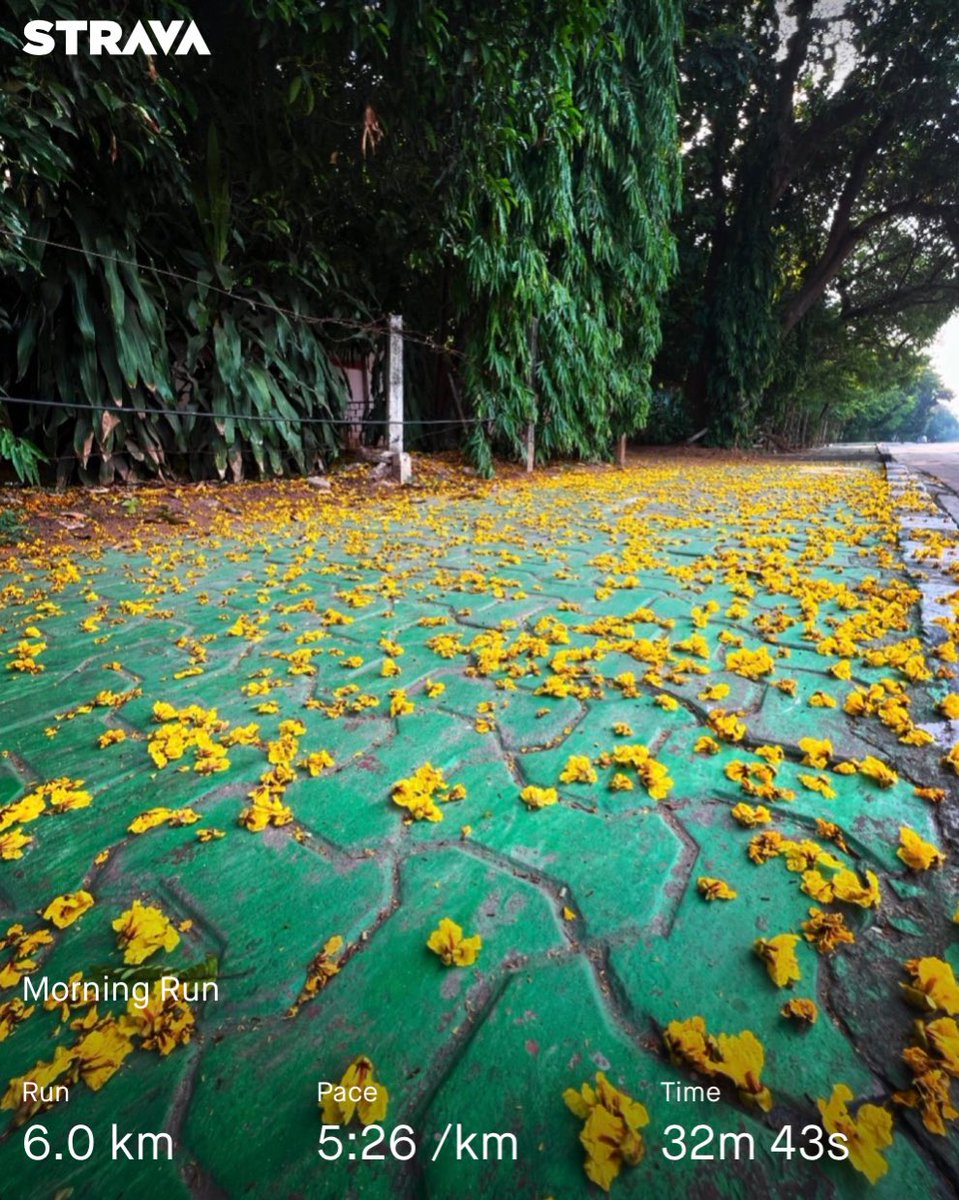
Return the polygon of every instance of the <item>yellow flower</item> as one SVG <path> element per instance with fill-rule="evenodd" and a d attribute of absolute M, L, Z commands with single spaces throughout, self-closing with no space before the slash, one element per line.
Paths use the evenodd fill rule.
<path fill-rule="evenodd" d="M 415 710 L 415 703 L 409 700 L 404 689 L 395 689 L 390 692 L 391 699 L 390 710 L 390 717 L 396 717 L 412 714 Z"/>
<path fill-rule="evenodd" d="M 296 1000 L 286 1014 L 290 1017 L 294 1017 L 305 1003 L 313 999 L 341 969 L 337 959 L 344 948 L 344 940 L 339 934 L 329 938 L 308 966 L 306 980 Z"/>
<path fill-rule="evenodd" d="M 5 1041 L 19 1024 L 30 1017 L 35 1010 L 36 1005 L 26 1006 L 23 1000 L 18 997 L 14 998 L 0 1005 L 0 1042 Z"/>
<path fill-rule="evenodd" d="M 633 729 L 627 722 L 618 722 L 613 725 L 613 732 L 618 736 L 633 736 Z"/>
<path fill-rule="evenodd" d="M 739 823 L 746 827 L 751 827 L 771 823 L 773 819 L 772 813 L 764 806 L 760 805 L 754 807 L 744 802 L 738 802 L 730 811 L 731 816 Z"/>
<path fill-rule="evenodd" d="M 940 1018 L 926 1023 L 918 1022 L 922 1029 L 922 1036 L 929 1046 L 937 1055 L 950 1075 L 959 1078 L 959 1026 L 953 1018 Z"/>
<path fill-rule="evenodd" d="M 106 1017 L 90 1029 L 69 1051 L 72 1060 L 70 1071 L 72 1075 L 81 1079 L 94 1091 L 98 1091 L 116 1072 L 133 1049 L 131 1023 L 125 1018 Z"/>
<path fill-rule="evenodd" d="M 554 804 L 559 800 L 557 789 L 549 788 L 542 788 L 530 785 L 520 791 L 520 798 L 530 809 L 540 809 Z"/>
<path fill-rule="evenodd" d="M 197 831 L 196 836 L 198 842 L 205 843 L 225 837 L 225 831 L 212 827 L 202 828 Z"/>
<path fill-rule="evenodd" d="M 389 1094 L 385 1086 L 376 1080 L 374 1066 L 370 1058 L 361 1054 L 350 1064 L 338 1085 L 321 1102 L 323 1124 L 334 1125 L 348 1125 L 356 1114 L 362 1126 L 381 1123 L 387 1114 Z M 370 1089 L 376 1091 L 373 1099 L 366 1098 Z M 360 1096 L 356 1101 L 353 1096 Z"/>
<path fill-rule="evenodd" d="M 621 772 L 616 772 L 610 780 L 609 787 L 611 791 L 616 791 L 633 790 L 634 785 L 630 777 Z"/>
<path fill-rule="evenodd" d="M 730 686 L 725 683 L 715 683 L 705 688 L 698 693 L 698 699 L 708 701 L 723 700 L 730 692 Z"/>
<path fill-rule="evenodd" d="M 707 1076 L 720 1075 L 735 1085 L 743 1102 L 757 1105 L 765 1113 L 773 1107 L 773 1097 L 769 1089 L 762 1084 L 761 1074 L 764 1063 L 764 1047 L 750 1030 L 744 1030 L 737 1035 L 720 1034 L 714 1038 L 707 1031 L 704 1020 L 700 1015 L 684 1020 L 671 1021 L 663 1035 L 666 1048 L 674 1060 L 685 1062 Z"/>
<path fill-rule="evenodd" d="M 778 988 L 787 986 L 801 978 L 800 968 L 796 957 L 795 948 L 800 939 L 798 935 L 788 934 L 780 934 L 770 939 L 758 938 L 754 943 L 754 951 L 766 965 L 769 976 Z"/>
<path fill-rule="evenodd" d="M 333 756 L 325 750 L 320 750 L 309 754 L 301 761 L 300 765 L 306 769 L 311 777 L 316 777 L 326 770 L 331 769 L 336 765 Z"/>
<path fill-rule="evenodd" d="M 847 1107 L 854 1094 L 844 1083 L 834 1085 L 831 1097 L 827 1100 L 821 1098 L 816 1101 L 827 1133 L 840 1133 L 845 1137 L 851 1165 L 866 1176 L 873 1185 L 888 1171 L 888 1164 L 881 1152 L 893 1144 L 891 1113 L 883 1107 L 871 1104 L 862 1104 L 853 1118 Z"/>
<path fill-rule="evenodd" d="M 566 783 L 597 783 L 597 775 L 588 756 L 574 755 L 568 758 L 566 765 L 560 775 L 560 781 Z"/>
<path fill-rule="evenodd" d="M 752 651 L 745 648 L 726 652 L 725 665 L 727 669 L 746 678 L 756 679 L 773 671 L 775 667 L 775 661 L 764 646 Z"/>
<path fill-rule="evenodd" d="M 163 824 L 176 828 L 195 823 L 201 820 L 201 815 L 191 808 L 172 809 L 157 807 L 140 814 L 128 827 L 128 832 L 135 834 L 141 834 Z"/>
<path fill-rule="evenodd" d="M 17 828 L 0 835 L 0 859 L 7 861 L 23 858 L 23 850 L 33 842 L 32 836 L 27 835 Z"/>
<path fill-rule="evenodd" d="M 827 768 L 834 751 L 830 739 L 819 739 L 806 737 L 801 739 L 798 744 L 803 754 L 802 764 L 818 769 Z"/>
<path fill-rule="evenodd" d="M 674 782 L 668 774 L 668 767 L 650 757 L 639 769 L 641 779 L 651 798 L 658 801 L 665 799 L 669 792 L 674 787 Z"/>
<path fill-rule="evenodd" d="M 283 804 L 278 795 L 272 793 L 267 785 L 263 785 L 248 793 L 253 803 L 241 810 L 238 819 L 239 824 L 254 833 L 261 832 L 269 826 L 281 827 L 293 821 L 293 814 L 289 807 Z"/>
<path fill-rule="evenodd" d="M 697 881 L 697 886 L 706 901 L 721 900 L 731 900 L 737 897 L 737 892 L 721 879 L 705 876 L 700 876 Z"/>
<path fill-rule="evenodd" d="M 816 792 L 820 794 L 826 799 L 835 799 L 837 795 L 836 791 L 831 787 L 825 777 L 813 775 L 806 773 L 798 773 L 797 778 L 801 785 L 808 790 Z"/>
<path fill-rule="evenodd" d="M 938 701 L 936 706 L 938 710 L 942 715 L 951 720 L 959 718 L 959 694 L 949 693 Z"/>
<path fill-rule="evenodd" d="M 425 693 L 428 698 L 432 699 L 437 698 L 445 692 L 446 688 L 444 683 L 427 680 L 425 684 Z"/>
<path fill-rule="evenodd" d="M 127 1010 L 128 1018 L 136 1034 L 141 1040 L 141 1049 L 156 1050 L 161 1056 L 165 1056 L 178 1046 L 189 1043 L 195 1028 L 195 1017 L 188 1003 L 171 995 L 163 996 L 161 983 L 156 981 L 151 988 L 147 1004 L 140 1008 L 132 998 L 128 1003 Z"/>
<path fill-rule="evenodd" d="M 380 673 L 382 677 L 388 678 L 397 676 L 401 673 L 401 669 L 395 661 L 391 658 L 386 658 L 383 662 Z"/>
<path fill-rule="evenodd" d="M 22 1076 L 11 1079 L 7 1090 L 0 1101 L 0 1110 L 15 1110 L 13 1125 L 23 1124 L 44 1107 L 45 1103 L 38 1098 L 29 1100 L 24 1099 L 24 1083 L 29 1082 L 37 1085 L 37 1089 L 31 1089 L 35 1096 L 38 1089 L 48 1087 L 68 1071 L 73 1062 L 72 1050 L 65 1046 L 56 1046 L 52 1060 L 48 1062 L 39 1062 Z"/>
<path fill-rule="evenodd" d="M 805 939 L 814 944 L 821 954 L 831 953 L 842 943 L 855 943 L 855 935 L 846 925 L 842 913 L 827 913 L 814 907 L 809 909 L 810 919 L 801 923 Z"/>
<path fill-rule="evenodd" d="M 112 922 L 112 927 L 118 934 L 118 943 L 124 954 L 124 963 L 137 965 L 161 949 L 172 950 L 179 942 L 179 935 L 167 917 L 156 907 L 143 905 L 139 900 L 134 900 L 132 906 Z"/>
<path fill-rule="evenodd" d="M 719 753 L 721 748 L 718 742 L 713 738 L 707 735 L 703 735 L 698 738 L 693 747 L 694 753 L 713 755 Z"/>
<path fill-rule="evenodd" d="M 429 949 L 439 956 L 445 966 L 468 966 L 474 963 L 482 946 L 482 938 L 478 935 L 464 937 L 461 927 L 449 918 L 445 917 L 440 920 L 437 929 L 432 932 L 426 943 Z"/>
<path fill-rule="evenodd" d="M 783 853 L 785 847 L 789 844 L 782 834 L 775 830 L 770 830 L 759 833 L 752 838 L 748 846 L 747 853 L 750 860 L 757 864 L 761 864 Z"/>
<path fill-rule="evenodd" d="M 894 785 L 898 779 L 898 774 L 891 768 L 873 756 L 867 756 L 858 763 L 858 772 L 873 779 L 882 788 L 888 788 Z"/>
<path fill-rule="evenodd" d="M 591 1181 L 607 1193 L 624 1165 L 632 1167 L 641 1161 L 645 1152 L 644 1140 L 639 1130 L 650 1122 L 648 1112 L 642 1104 L 611 1084 L 603 1072 L 596 1072 L 596 1087 L 584 1081 L 579 1090 L 568 1088 L 562 1095 L 569 1110 L 585 1122 L 579 1138 L 586 1153 L 585 1172 Z"/>
<path fill-rule="evenodd" d="M 451 789 L 444 777 L 443 772 L 427 762 L 420 767 L 410 777 L 394 782 L 391 795 L 394 802 L 408 811 L 411 819 L 419 820 L 424 819 L 436 822 L 443 819 L 443 814 L 436 803 L 437 799 L 442 802 L 458 800 L 465 796 L 465 791 L 460 784 Z"/>
<path fill-rule="evenodd" d="M 871 870 L 865 869 L 866 885 L 862 883 L 855 871 L 844 868 L 836 873 L 831 881 L 836 899 L 847 903 L 851 903 L 864 908 L 879 907 L 881 896 L 878 877 Z"/>
<path fill-rule="evenodd" d="M 927 1011 L 943 1010 L 950 1016 L 959 1015 L 959 988 L 950 963 L 935 957 L 908 960 L 905 964 L 906 971 L 913 978 L 910 984 L 900 984 L 907 998 L 914 1006 Z"/>
<path fill-rule="evenodd" d="M 945 1137 L 948 1132 L 944 1121 L 955 1119 L 959 1114 L 952 1101 L 950 1077 L 947 1072 L 937 1067 L 930 1066 L 916 1074 L 911 1088 L 893 1093 L 892 1099 L 896 1103 L 919 1109 L 926 1129 L 931 1133 Z M 908 1049 L 903 1056 L 908 1059 L 911 1053 Z M 916 1051 L 920 1056 L 922 1051 Z"/>
<path fill-rule="evenodd" d="M 93 896 L 88 891 L 80 890 L 74 893 L 68 893 L 55 897 L 48 905 L 41 914 L 43 918 L 61 929 L 69 926 L 91 908 L 94 904 Z"/>
<path fill-rule="evenodd" d="M 827 880 L 818 870 L 809 869 L 802 872 L 802 879 L 801 890 L 814 899 L 824 903 L 832 903 L 835 899 L 835 893 L 832 880 Z"/>
<path fill-rule="evenodd" d="M 97 743 L 100 749 L 105 748 L 111 745 L 121 743 L 127 740 L 127 734 L 125 730 L 121 729 L 110 729 L 99 736 Z"/>
<path fill-rule="evenodd" d="M 814 1024 L 818 1018 L 819 1011 L 817 1005 L 812 999 L 796 997 L 789 1000 L 781 1007 L 780 1012 L 783 1017 L 797 1020 L 809 1025 Z"/>
<path fill-rule="evenodd" d="M 666 711 L 677 711 L 680 707 L 680 702 L 674 697 L 665 693 L 660 693 L 654 699 L 654 703 Z"/>
<path fill-rule="evenodd" d="M 835 698 L 825 691 L 817 690 L 812 693 L 809 698 L 808 704 L 813 707 L 824 707 L 833 708 L 837 707 L 837 702 Z"/>
<path fill-rule="evenodd" d="M 849 853 L 849 849 L 842 830 L 840 826 L 817 816 L 816 821 L 817 832 L 821 837 L 825 837 L 832 841 L 845 853 Z"/>
<path fill-rule="evenodd" d="M 226 746 L 253 745 L 258 742 L 259 732 L 259 725 L 252 722 L 243 726 L 236 726 L 224 733 L 221 739 L 222 744 Z M 291 723 L 287 722 L 281 722 L 280 729 Z"/>
<path fill-rule="evenodd" d="M 945 853 L 932 844 L 923 840 L 916 831 L 907 826 L 900 826 L 900 845 L 896 855 L 912 870 L 925 870 L 943 865 L 946 858 Z"/>
<path fill-rule="evenodd" d="M 741 742 L 747 731 L 747 726 L 733 713 L 728 713 L 724 710 L 717 708 L 709 711 L 707 721 L 710 727 L 720 740 L 731 742 Z"/>

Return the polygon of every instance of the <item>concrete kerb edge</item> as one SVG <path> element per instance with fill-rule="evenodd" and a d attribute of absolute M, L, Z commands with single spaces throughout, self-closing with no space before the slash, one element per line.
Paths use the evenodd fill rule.
<path fill-rule="evenodd" d="M 900 547 L 905 568 L 921 592 L 920 611 L 921 633 L 924 644 L 930 648 L 946 640 L 948 636 L 942 626 L 935 623 L 937 617 L 956 618 L 953 609 L 942 602 L 942 597 L 957 591 L 957 580 L 941 571 L 941 560 L 924 562 L 920 571 L 911 559 L 910 546 L 919 547 L 913 534 L 920 529 L 954 532 L 959 539 L 959 497 L 941 480 L 903 464 L 886 446 L 877 445 L 877 450 L 884 467 L 893 502 L 897 503 L 908 490 L 922 491 L 944 516 L 943 520 L 929 519 L 927 514 L 917 514 L 915 521 L 907 521 L 905 512 L 900 510 L 897 514 Z M 948 749 L 959 740 L 959 721 L 941 720 L 920 726 L 933 734 L 939 746 Z M 949 560 L 959 562 L 959 550 Z"/>

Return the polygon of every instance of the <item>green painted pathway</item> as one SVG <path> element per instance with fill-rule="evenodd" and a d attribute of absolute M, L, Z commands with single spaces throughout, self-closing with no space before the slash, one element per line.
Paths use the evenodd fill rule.
<path fill-rule="evenodd" d="M 562 1098 L 601 1071 L 648 1110 L 643 1159 L 613 1180 L 614 1196 L 946 1197 L 959 1179 L 956 1127 L 939 1137 L 890 1095 L 911 1085 L 902 1053 L 921 1014 L 904 1003 L 905 961 L 931 956 L 959 968 L 953 912 L 959 897 L 954 866 L 912 871 L 897 855 L 901 825 L 944 852 L 955 790 L 935 745 L 907 746 L 877 715 L 847 716 L 842 707 L 855 688 L 902 688 L 911 729 L 934 719 L 934 701 L 950 691 L 948 658 L 917 647 L 916 591 L 897 550 L 897 511 L 878 468 L 677 462 L 618 472 L 580 469 L 488 484 L 421 465 L 422 487 L 361 496 L 346 474 L 320 495 L 298 486 L 222 490 L 194 524 L 189 490 L 177 495 L 190 524 L 166 526 L 150 518 L 168 499 L 154 492 L 113 544 L 25 545 L 0 555 L 0 618 L 9 662 L 0 686 L 0 884 L 5 924 L 52 935 L 26 954 L 8 934 L 0 1007 L 0 1080 L 20 1078 L 95 1031 L 128 1047 L 112 1066 L 73 1054 L 68 1102 L 29 1115 L 14 1094 L 0 1126 L 0 1193 L 25 1199 L 122 1197 L 576 1197 L 600 1194 L 584 1175 L 583 1124 Z M 125 1026 L 123 1002 L 20 1013 L 21 978 L 99 977 L 124 965 L 113 923 L 137 901 L 160 910 L 179 939 L 145 965 L 215 970 L 220 998 L 189 1006 L 194 1023 L 167 1021 L 168 1054 Z M 838 1085 L 894 1114 L 887 1173 L 874 1187 L 848 1162 L 813 1161 L 817 1104 Z M 697 1015 L 713 1036 L 750 1030 L 764 1047 L 761 1081 L 773 1098 L 767 1113 L 723 1077 L 668 1058 L 662 1031 Z M 321 1158 L 317 1081 L 338 1081 L 357 1055 L 367 1055 L 390 1095 L 382 1137 L 353 1120 L 336 1162 Z M 747 850 L 765 827 L 797 846 L 827 882 L 841 869 L 876 873 L 879 907 L 813 900 L 784 852 L 757 864 Z M 443 820 L 412 820 L 390 791 L 428 762 L 466 794 L 437 804 Z M 446 967 L 425 943 L 444 916 L 483 940 L 475 964 Z M 171 1162 L 112 1161 L 112 1126 L 121 1133 L 168 1131 L 176 1148 Z M 777 988 L 753 942 L 795 933 L 800 981 Z M 802 934 L 811 907 L 842 915 L 855 940 L 823 955 Z M 85 890 L 95 903 L 62 931 L 40 916 L 55 897 Z M 706 1125 L 700 1161 L 669 1161 L 670 1125 Z M 91 803 L 55 811 L 55 789 L 34 819 L 19 801 L 56 779 Z M 717 1103 L 668 1101 L 664 1082 L 719 1086 Z M 769 651 L 770 668 L 751 678 L 730 668 L 738 649 Z M 814 999 L 820 1014 L 811 1029 L 779 1012 L 792 996 Z M 34 1163 L 24 1154 L 24 1131 L 38 1123 L 48 1130 L 49 1157 Z M 730 813 L 740 803 L 769 808 L 772 824 L 745 828 Z M 89 1159 L 72 1161 L 67 1133 L 82 1124 L 94 1135 Z M 823 767 L 803 765 L 802 738 L 832 742 Z M 139 815 L 161 806 L 174 814 L 141 834 L 127 832 Z M 706 902 L 699 877 L 722 879 L 737 898 Z M 519 796 L 527 788 L 556 789 L 558 802 L 533 810 Z M 899 772 L 891 787 L 855 766 L 877 759 Z M 783 1125 L 794 1129 L 793 1156 L 770 1151 Z M 644 760 L 663 766 L 672 785 L 655 800 L 655 780 Z M 784 762 L 766 776 L 762 746 L 782 747 Z M 940 807 L 915 794 L 915 784 L 948 790 Z M 596 782 L 561 781 L 572 757 Z M 80 503 L 34 496 L 36 513 Z M 162 767 L 148 748 L 183 750 Z M 910 492 L 898 506 L 925 508 Z"/>

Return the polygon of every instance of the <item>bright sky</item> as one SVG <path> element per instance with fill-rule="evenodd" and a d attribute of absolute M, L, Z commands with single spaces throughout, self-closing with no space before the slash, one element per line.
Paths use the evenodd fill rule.
<path fill-rule="evenodd" d="M 934 367 L 947 387 L 951 389 L 957 401 L 959 401 L 959 313 L 956 313 L 941 329 L 935 341 L 930 348 L 930 356 Z"/>

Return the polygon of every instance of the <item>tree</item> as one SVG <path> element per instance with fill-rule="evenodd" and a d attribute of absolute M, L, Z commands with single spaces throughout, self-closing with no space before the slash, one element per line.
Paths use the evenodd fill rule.
<path fill-rule="evenodd" d="M 683 389 L 689 408 L 719 442 L 749 438 L 779 357 L 817 308 L 835 308 L 843 324 L 882 320 L 889 339 L 916 345 L 942 322 L 959 298 L 959 181 L 954 166 L 959 145 L 959 37 L 950 0 L 791 0 L 789 4 L 695 1 L 687 7 L 687 49 L 682 63 L 686 198 L 680 241 L 680 272 L 670 300 L 665 351 L 658 368 L 665 380 Z"/>
<path fill-rule="evenodd" d="M 0 286 L 0 389 L 43 402 L 9 416 L 52 457 L 106 480 L 132 471 L 301 471 L 334 453 L 345 388 L 331 360 L 345 349 L 369 353 L 377 319 L 400 310 L 413 334 L 406 355 L 433 354 L 436 370 L 413 372 L 412 402 L 442 374 L 477 419 L 472 453 L 486 468 L 494 447 L 517 453 L 527 423 L 535 422 L 541 454 L 607 455 L 613 435 L 639 427 L 648 401 L 650 364 L 659 340 L 659 299 L 673 261 L 670 221 L 678 196 L 678 147 L 675 124 L 678 0 L 500 0 L 491 4 L 331 0 L 240 0 L 199 11 L 211 58 L 32 57 L 15 52 L 24 22 L 40 10 L 40 0 L 12 0 L 2 37 L 10 54 L 9 80 L 0 97 L 0 217 L 6 278 Z M 187 13 L 191 5 L 150 5 L 134 0 L 123 20 Z M 75 0 L 59 8 L 84 16 Z"/>

